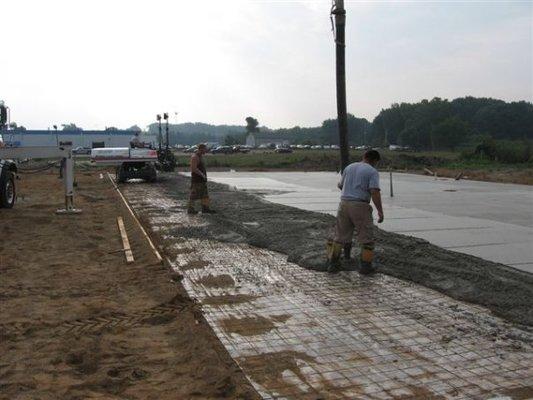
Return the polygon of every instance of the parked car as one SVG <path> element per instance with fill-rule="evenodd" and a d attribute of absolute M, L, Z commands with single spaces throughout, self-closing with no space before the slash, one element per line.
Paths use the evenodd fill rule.
<path fill-rule="evenodd" d="M 249 153 L 250 151 L 250 149 L 246 146 L 242 146 L 238 145 L 233 147 L 232 149 L 234 153 Z"/>
<path fill-rule="evenodd" d="M 290 147 L 280 146 L 278 146 L 275 150 L 276 153 L 292 153 L 293 151 Z"/>
<path fill-rule="evenodd" d="M 229 146 L 218 146 L 218 147 L 214 149 L 213 148 L 211 152 L 214 154 L 230 154 L 234 152 L 233 147 Z"/>
<path fill-rule="evenodd" d="M 412 151 L 412 150 L 409 146 L 391 145 L 389 146 L 389 150 L 394 151 Z"/>
<path fill-rule="evenodd" d="M 189 147 L 182 151 L 185 153 L 192 153 L 196 152 L 198 148 L 196 147 L 198 146 L 193 146 Z"/>
<path fill-rule="evenodd" d="M 79 155 L 90 155 L 91 153 L 91 148 L 79 147 L 77 147 L 72 150 L 73 155 L 74 154 Z"/>

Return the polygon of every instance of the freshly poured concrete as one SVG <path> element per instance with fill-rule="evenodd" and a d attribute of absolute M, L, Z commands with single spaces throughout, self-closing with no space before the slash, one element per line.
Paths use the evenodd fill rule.
<path fill-rule="evenodd" d="M 208 231 L 200 238 L 187 234 L 187 229 L 217 225 L 217 217 L 186 214 L 186 196 L 174 194 L 164 184 L 125 185 L 121 188 L 132 207 L 158 236 L 165 255 L 170 265 L 183 276 L 182 282 L 189 295 L 200 302 L 205 319 L 262 397 L 266 399 L 324 400 L 329 399 L 433 399 L 446 400 L 527 399 L 533 394 L 533 337 L 531 333 L 491 315 L 486 309 L 461 302 L 422 286 L 383 274 L 367 277 L 348 271 L 332 274 L 305 269 L 288 262 L 286 255 L 240 243 L 219 242 Z"/>
<path fill-rule="evenodd" d="M 408 174 L 393 173 L 394 197 L 390 198 L 390 182 L 388 173 L 380 173 L 385 215 L 385 222 L 379 226 L 386 230 L 422 238 L 442 247 L 507 265 L 533 273 L 533 188 L 525 185 L 503 184 L 439 178 Z M 340 192 L 336 187 L 339 178 L 337 174 L 328 172 L 209 172 L 209 178 L 214 181 L 227 184 L 238 189 L 262 192 L 269 201 L 308 210 L 336 215 Z"/>

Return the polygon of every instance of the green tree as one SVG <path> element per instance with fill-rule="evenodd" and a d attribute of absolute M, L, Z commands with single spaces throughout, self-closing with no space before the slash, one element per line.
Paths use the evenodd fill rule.
<path fill-rule="evenodd" d="M 72 123 L 68 123 L 70 124 L 62 124 L 61 126 L 63 127 L 63 131 L 81 131 L 84 130 L 80 127 L 76 126 L 76 124 Z"/>
<path fill-rule="evenodd" d="M 370 131 L 370 124 L 365 118 L 358 118 L 348 112 L 347 118 L 348 126 L 348 142 L 353 145 L 358 145 L 363 144 L 363 138 L 366 132 Z M 339 144 L 339 139 L 337 119 L 329 119 L 324 121 L 323 122 L 321 128 L 321 138 L 320 142 L 323 144 Z"/>
<path fill-rule="evenodd" d="M 470 130 L 468 124 L 455 117 L 450 117 L 438 123 L 432 127 L 431 132 L 432 143 L 436 149 L 447 149 L 454 150 L 460 144 L 466 140 Z"/>
<path fill-rule="evenodd" d="M 15 131 L 26 131 L 26 128 L 24 126 L 20 125 L 19 125 L 15 122 L 11 122 L 9 125 L 10 128 Z"/>
<path fill-rule="evenodd" d="M 126 129 L 128 131 L 138 132 L 142 132 L 142 130 L 138 125 L 134 125 Z"/>
<path fill-rule="evenodd" d="M 229 146 L 239 145 L 243 145 L 245 142 L 246 138 L 246 134 L 237 134 L 233 135 L 227 135 L 224 139 L 224 145 Z"/>
<path fill-rule="evenodd" d="M 259 123 L 257 119 L 254 118 L 249 116 L 245 120 L 247 125 L 246 126 L 246 132 L 249 133 L 259 132 L 259 128 L 258 127 Z"/>

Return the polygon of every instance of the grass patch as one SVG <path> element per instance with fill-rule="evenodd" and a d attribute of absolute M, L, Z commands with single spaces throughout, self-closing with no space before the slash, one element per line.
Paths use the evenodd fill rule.
<path fill-rule="evenodd" d="M 380 150 L 382 160 L 379 166 L 379 170 L 388 170 L 423 173 L 425 168 L 435 171 L 441 176 L 454 177 L 460 172 L 472 179 L 488 181 L 521 183 L 526 184 L 533 184 L 533 162 L 509 164 L 482 158 L 464 158 L 460 152 L 401 152 L 385 150 Z M 244 154 L 208 154 L 205 158 L 208 169 L 229 169 L 254 171 L 277 170 L 300 171 L 338 171 L 340 164 L 340 156 L 339 151 L 325 150 L 298 150 L 289 154 L 281 154 L 267 151 Z M 182 168 L 188 166 L 190 161 L 190 154 L 177 154 L 178 165 Z M 358 151 L 350 151 L 350 162 L 361 160 L 363 152 Z"/>
<path fill-rule="evenodd" d="M 340 155 L 338 151 L 318 150 L 303 150 L 287 154 L 281 154 L 273 152 L 254 152 L 246 154 L 209 154 L 205 157 L 207 165 L 211 168 L 254 169 L 278 169 L 301 170 L 320 170 L 333 171 L 338 170 L 340 163 Z M 421 152 L 417 153 L 409 152 L 403 152 L 381 151 L 382 159 L 379 168 L 408 169 L 421 169 L 425 167 L 446 165 L 457 161 L 460 153 L 440 152 Z M 179 165 L 187 165 L 190 159 L 190 155 L 178 153 L 177 157 Z M 363 151 L 350 151 L 350 161 L 356 161 L 362 159 Z"/>

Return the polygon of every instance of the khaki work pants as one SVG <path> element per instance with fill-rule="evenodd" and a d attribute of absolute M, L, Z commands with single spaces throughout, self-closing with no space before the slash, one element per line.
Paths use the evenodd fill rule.
<path fill-rule="evenodd" d="M 373 228 L 372 207 L 366 202 L 351 201 L 341 200 L 338 210 L 335 231 L 335 242 L 344 244 L 351 243 L 355 229 L 357 241 L 361 245 L 370 245 L 374 243 Z"/>

